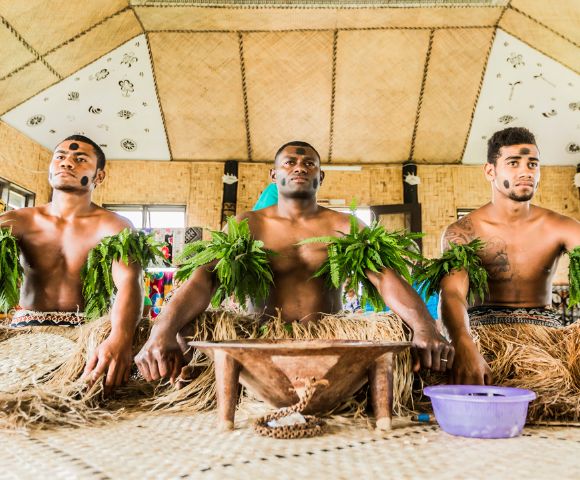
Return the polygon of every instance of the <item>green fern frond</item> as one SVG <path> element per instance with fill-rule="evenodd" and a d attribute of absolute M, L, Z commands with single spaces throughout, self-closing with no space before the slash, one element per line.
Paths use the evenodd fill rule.
<path fill-rule="evenodd" d="M 109 309 L 112 296 L 116 293 L 116 287 L 114 283 L 112 272 L 112 263 L 117 262 L 122 262 L 126 264 L 130 262 L 137 262 L 144 269 L 158 259 L 165 260 L 161 249 L 166 243 L 155 241 L 152 235 L 147 235 L 141 231 L 133 231 L 127 228 L 116 235 L 106 237 L 89 252 L 87 259 L 81 271 L 81 276 L 83 287 L 82 291 L 85 302 L 85 315 L 88 320 L 92 320 L 105 314 Z"/>
<path fill-rule="evenodd" d="M 578 246 L 568 253 L 570 259 L 569 268 L 569 283 L 570 293 L 569 298 L 568 309 L 572 308 L 580 304 L 580 246 Z"/>
<path fill-rule="evenodd" d="M 301 241 L 299 245 L 314 243 L 328 243 L 328 258 L 315 273 L 313 277 L 326 277 L 330 286 L 337 288 L 346 283 L 346 288 L 358 290 L 358 284 L 362 287 L 361 301 L 364 305 L 368 300 L 375 310 L 385 309 L 384 302 L 380 294 L 368 278 L 366 271 L 379 272 L 385 268 L 393 269 L 411 283 L 410 269 L 414 262 L 422 259 L 416 244 L 416 239 L 423 237 L 421 233 L 388 232 L 376 221 L 369 226 L 361 228 L 356 217 L 351 214 L 349 233 L 337 232 L 342 235 L 337 237 L 328 236 L 311 238 Z"/>
<path fill-rule="evenodd" d="M 268 258 L 274 253 L 264 247 L 264 243 L 252 237 L 247 219 L 238 222 L 234 217 L 228 217 L 228 233 L 211 231 L 211 240 L 194 242 L 177 260 L 178 269 L 175 275 L 176 280 L 183 281 L 190 277 L 199 267 L 215 262 L 217 263 L 212 267 L 216 274 L 219 284 L 211 300 L 212 306 L 217 307 L 228 297 L 233 296 L 240 305 L 245 306 L 248 300 L 258 303 L 267 299 L 271 285 L 273 285 L 273 275 Z"/>
<path fill-rule="evenodd" d="M 23 271 L 20 261 L 20 250 L 17 239 L 12 234 L 12 228 L 0 227 L 0 310 L 6 313 L 17 305 L 19 301 L 20 287 L 22 281 Z"/>
<path fill-rule="evenodd" d="M 468 273 L 469 279 L 468 301 L 472 305 L 477 297 L 483 301 L 488 291 L 488 278 L 487 273 L 478 254 L 485 246 L 484 242 L 477 238 L 466 244 L 456 244 L 450 241 L 450 247 L 439 259 L 427 259 L 416 266 L 413 272 L 413 279 L 419 286 L 420 292 L 424 293 L 427 301 L 434 294 L 439 292 L 441 280 L 448 274 L 454 271 L 458 271 L 463 269 Z"/>

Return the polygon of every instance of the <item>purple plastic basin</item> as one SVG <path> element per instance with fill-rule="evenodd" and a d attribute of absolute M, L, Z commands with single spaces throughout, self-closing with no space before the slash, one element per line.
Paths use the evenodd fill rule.
<path fill-rule="evenodd" d="M 424 389 L 425 394 L 430 397 L 436 418 L 442 429 L 448 433 L 461 436 L 480 438 L 507 438 L 514 437 L 520 434 L 524 426 L 529 402 L 537 397 L 533 391 L 523 389 L 506 387 L 466 385 L 441 385 L 428 387 Z"/>

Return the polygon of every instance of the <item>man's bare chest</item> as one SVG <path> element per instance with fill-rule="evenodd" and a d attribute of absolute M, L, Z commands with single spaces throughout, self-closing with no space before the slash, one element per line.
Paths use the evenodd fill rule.
<path fill-rule="evenodd" d="M 514 281 L 534 281 L 549 276 L 552 272 L 559 254 L 559 247 L 556 243 L 552 242 L 549 234 L 540 230 L 509 228 L 511 229 L 487 229 L 478 236 L 486 243 L 480 254 L 481 259 L 491 281 L 509 282 Z"/>
<path fill-rule="evenodd" d="M 26 267 L 43 270 L 48 273 L 64 269 L 69 270 L 79 270 L 85 262 L 91 249 L 97 245 L 100 239 L 85 229 L 73 228 L 52 228 L 32 230 L 23 235 L 21 245 Z"/>

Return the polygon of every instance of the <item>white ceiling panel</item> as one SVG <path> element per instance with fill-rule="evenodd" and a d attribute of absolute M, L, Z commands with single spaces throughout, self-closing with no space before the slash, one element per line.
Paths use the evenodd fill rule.
<path fill-rule="evenodd" d="M 140 35 L 67 78 L 45 90 L 3 115 L 2 120 L 19 130 L 42 145 L 52 150 L 59 141 L 72 134 L 83 134 L 91 138 L 102 147 L 108 159 L 170 160 L 170 156 L 162 117 L 157 99 L 156 89 L 145 35 Z"/>
<path fill-rule="evenodd" d="M 520 126 L 528 128 L 535 134 L 540 153 L 541 164 L 547 165 L 575 165 L 580 163 L 580 80 L 579 75 L 520 41 L 499 28 L 492 49 L 463 159 L 464 164 L 483 164 L 486 160 L 487 140 L 496 131 L 508 127 Z"/>

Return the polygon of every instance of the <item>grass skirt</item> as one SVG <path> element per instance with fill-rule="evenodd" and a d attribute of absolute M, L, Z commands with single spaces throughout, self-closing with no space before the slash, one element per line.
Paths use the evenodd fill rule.
<path fill-rule="evenodd" d="M 193 358 L 188 367 L 193 378 L 180 390 L 166 383 L 148 384 L 134 375 L 127 385 L 116 389 L 112 397 L 105 399 L 101 382 L 89 389 L 80 378 L 88 356 L 110 333 L 110 321 L 105 317 L 77 328 L 55 327 L 32 327 L 17 329 L 0 328 L 0 428 L 23 429 L 63 425 L 76 426 L 111 420 L 133 411 L 198 412 L 214 408 L 216 403 L 215 379 L 212 360 L 198 351 L 193 352 Z M 286 325 L 278 318 L 260 322 L 254 317 L 226 311 L 206 311 L 195 320 L 192 340 L 228 340 L 244 338 L 285 339 L 346 339 L 400 341 L 409 339 L 409 332 L 398 317 L 384 314 L 364 315 L 326 315 L 320 321 L 301 324 Z M 17 337 L 47 335 L 64 335 L 71 341 L 67 351 L 61 347 L 61 355 L 53 360 L 52 369 L 40 371 L 39 376 L 23 375 L 20 387 L 14 391 L 14 381 L 9 389 L 2 375 L 2 352 L 15 351 L 9 344 Z M 397 356 L 394 368 L 394 414 L 399 415 L 407 414 L 412 408 L 412 376 L 409 351 Z M 367 394 L 365 389 L 360 395 L 344 401 L 333 413 L 360 414 L 365 410 Z M 135 354 L 139 350 L 149 335 L 150 325 L 143 323 L 139 328 L 134 347 Z M 21 359 L 32 353 L 19 349 Z"/>

